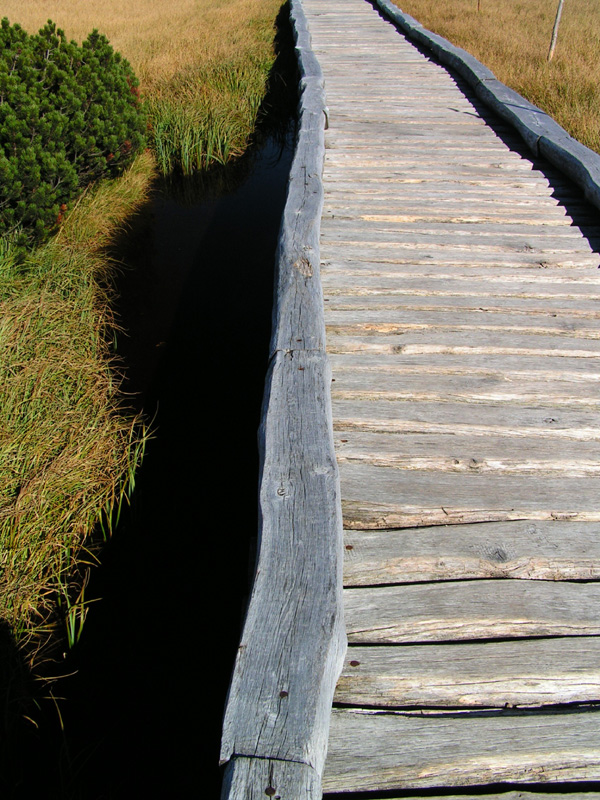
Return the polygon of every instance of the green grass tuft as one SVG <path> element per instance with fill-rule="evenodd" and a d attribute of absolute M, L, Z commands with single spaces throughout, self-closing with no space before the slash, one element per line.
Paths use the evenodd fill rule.
<path fill-rule="evenodd" d="M 151 142 L 161 174 L 168 175 L 177 172 L 187 176 L 216 164 L 226 164 L 229 160 L 242 154 L 247 146 L 249 137 L 254 127 L 263 96 L 272 59 L 242 59 L 220 63 L 210 63 L 176 76 L 148 99 L 148 105 L 151 124 Z"/>

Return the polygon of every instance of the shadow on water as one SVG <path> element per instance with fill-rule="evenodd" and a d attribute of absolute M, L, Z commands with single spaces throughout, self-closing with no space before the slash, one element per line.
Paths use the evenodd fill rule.
<path fill-rule="evenodd" d="M 274 256 L 295 137 L 296 75 L 287 8 L 281 11 L 277 28 L 278 55 L 264 106 L 266 110 L 249 154 L 231 169 L 214 171 L 203 183 L 163 184 L 115 250 L 127 265 L 119 288 L 121 324 L 129 334 L 118 341 L 133 407 L 141 404 L 155 431 L 136 485 L 131 510 L 102 554 L 102 566 L 94 571 L 90 591 L 102 601 L 91 604 L 83 636 L 66 665 L 78 674 L 59 683 L 64 730 L 60 758 L 47 750 L 48 764 L 35 788 L 24 784 L 14 797 L 106 798 L 219 796 L 221 778 L 218 755 L 222 716 L 248 589 L 249 552 L 257 525 L 257 431 L 268 353 L 271 315 Z"/>

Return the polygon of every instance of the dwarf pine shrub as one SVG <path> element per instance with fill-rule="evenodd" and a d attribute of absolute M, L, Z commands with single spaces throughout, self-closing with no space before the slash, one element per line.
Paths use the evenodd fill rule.
<path fill-rule="evenodd" d="M 44 241 L 61 221 L 69 203 L 87 184 L 101 177 L 120 174 L 143 144 L 146 126 L 145 114 L 139 95 L 138 82 L 128 62 L 115 52 L 106 38 L 94 30 L 80 46 L 67 40 L 63 31 L 50 21 L 35 35 L 29 35 L 18 25 L 11 25 L 6 17 L 0 25 L 0 235 L 22 230 L 22 240 Z"/>

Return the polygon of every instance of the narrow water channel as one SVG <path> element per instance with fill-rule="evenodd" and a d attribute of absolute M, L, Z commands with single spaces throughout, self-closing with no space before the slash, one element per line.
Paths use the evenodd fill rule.
<path fill-rule="evenodd" d="M 144 269 L 156 270 L 157 282 L 138 291 L 145 304 L 136 323 L 151 334 L 142 352 L 133 325 L 127 349 L 138 369 L 130 372 L 144 392 L 144 408 L 153 414 L 154 437 L 149 445 L 136 490 L 130 523 L 113 539 L 95 589 L 104 600 L 91 610 L 81 650 L 77 694 L 66 720 L 75 751 L 95 747 L 102 793 L 84 797 L 159 797 L 158 786 L 173 797 L 187 797 L 214 784 L 205 797 L 218 797 L 218 748 L 223 705 L 239 635 L 244 598 L 248 585 L 249 546 L 256 532 L 257 458 L 256 437 L 268 350 L 274 253 L 289 167 L 290 141 L 284 150 L 270 138 L 254 156 L 252 172 L 235 192 L 209 201 L 184 205 L 166 194 L 155 199 L 153 231 Z M 158 308 L 171 294 L 161 286 L 172 278 L 180 284 L 171 316 Z M 177 272 L 183 261 L 191 267 L 185 275 Z"/>
<path fill-rule="evenodd" d="M 218 762 L 221 721 L 249 585 L 249 560 L 257 527 L 257 430 L 267 362 L 271 317 L 274 256 L 294 143 L 295 77 L 288 19 L 279 19 L 278 91 L 267 96 L 266 107 L 274 112 L 264 121 L 251 152 L 232 169 L 217 171 L 203 186 L 189 182 L 161 186 L 116 249 L 127 265 L 119 285 L 121 324 L 128 334 L 118 337 L 133 408 L 142 406 L 154 432 L 137 481 L 131 508 L 104 551 L 88 590 L 92 602 L 82 638 L 65 667 L 77 673 L 57 686 L 65 732 L 35 790 L 23 788 L 18 797 L 101 799 L 219 797 L 221 777 Z"/>

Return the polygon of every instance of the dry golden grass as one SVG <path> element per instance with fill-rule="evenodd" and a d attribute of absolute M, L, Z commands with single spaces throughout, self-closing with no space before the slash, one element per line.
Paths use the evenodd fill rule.
<path fill-rule="evenodd" d="M 405 12 L 416 18 L 425 26 L 467 50 L 490 68 L 498 78 L 550 114 L 572 135 L 587 146 L 600 152 L 600 4 L 592 0 L 565 0 L 554 59 L 548 64 L 547 57 L 558 0 L 481 0 L 481 11 L 477 13 L 477 0 L 396 0 L 396 4 Z"/>
<path fill-rule="evenodd" d="M 146 91 L 171 80 L 174 76 L 202 63 L 226 61 L 251 51 L 265 54 L 271 51 L 274 19 L 281 4 L 280 0 L 127 0 L 68 0 L 6 0 L 2 5 L 2 14 L 12 23 L 18 22 L 30 33 L 37 31 L 50 18 L 71 38 L 79 42 L 95 28 L 107 36 L 113 47 L 129 60 Z"/>

